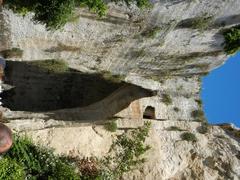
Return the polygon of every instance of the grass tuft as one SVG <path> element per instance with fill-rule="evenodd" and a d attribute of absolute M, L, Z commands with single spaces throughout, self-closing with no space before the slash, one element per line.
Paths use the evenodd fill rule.
<path fill-rule="evenodd" d="M 184 140 L 188 141 L 197 142 L 197 138 L 196 138 L 195 134 L 188 132 L 184 132 L 181 136 L 182 140 Z"/>
<path fill-rule="evenodd" d="M 116 132 L 118 127 L 117 128 L 117 124 L 116 121 L 111 121 L 107 122 L 104 126 L 106 130 L 112 132 Z"/>
<path fill-rule="evenodd" d="M 162 102 L 167 105 L 171 105 L 172 104 L 172 100 L 170 96 L 171 95 L 166 94 L 162 94 Z"/>

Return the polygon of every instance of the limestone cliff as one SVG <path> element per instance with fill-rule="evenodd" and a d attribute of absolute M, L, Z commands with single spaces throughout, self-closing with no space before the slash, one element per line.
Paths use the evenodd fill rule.
<path fill-rule="evenodd" d="M 204 119 L 200 97 L 201 83 L 201 77 L 224 63 L 228 57 L 223 50 L 224 45 L 223 30 L 240 23 L 240 0 L 152 0 L 153 8 L 141 10 L 134 6 L 117 5 L 113 3 L 108 3 L 109 9 L 106 17 L 100 18 L 84 9 L 77 9 L 75 17 L 62 30 L 54 31 L 47 31 L 43 25 L 35 24 L 31 21 L 31 13 L 23 18 L 6 9 L 0 9 L 0 54 L 4 55 L 13 48 L 18 48 L 18 53 L 7 57 L 7 65 L 5 82 L 15 87 L 1 94 L 3 105 L 2 109 L 4 117 L 8 125 L 18 131 L 23 131 L 32 135 L 35 140 L 40 140 L 44 143 L 55 148 L 58 153 L 68 153 L 73 150 L 80 156 L 88 156 L 92 155 L 101 156 L 106 153 L 111 143 L 111 134 L 102 129 L 99 124 L 114 116 L 118 117 L 118 127 L 126 130 L 140 126 L 149 113 L 145 114 L 147 107 L 153 108 L 153 123 L 151 133 L 148 142 L 153 148 L 147 155 L 148 161 L 143 167 L 124 177 L 126 179 L 238 179 L 240 175 L 240 146 L 239 139 L 228 134 L 219 127 L 213 125 L 207 134 L 202 134 L 197 131 Z M 180 140 L 181 131 L 172 131 L 166 130 L 173 126 L 195 133 L 198 139 L 197 144 Z M 62 59 L 68 67 L 58 71 L 44 68 L 42 62 L 49 63 L 49 59 Z M 66 146 L 62 147 L 62 138 Z"/>

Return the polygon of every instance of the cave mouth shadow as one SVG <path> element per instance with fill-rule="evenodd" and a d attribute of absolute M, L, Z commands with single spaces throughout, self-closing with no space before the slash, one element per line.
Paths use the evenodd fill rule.
<path fill-rule="evenodd" d="M 5 78 L 5 83 L 14 86 L 12 90 L 5 91 L 1 94 L 3 106 L 4 106 L 14 111 L 20 111 L 39 112 L 50 111 L 68 108 L 80 107 L 84 107 L 99 101 L 103 99 L 119 88 L 127 84 L 121 81 L 117 82 L 104 78 L 102 74 L 88 74 L 66 67 L 65 68 L 63 63 L 52 68 L 58 68 L 56 71 L 49 66 L 55 65 L 53 61 L 49 64 L 46 59 L 47 63 L 40 66 L 34 62 L 6 61 Z"/>

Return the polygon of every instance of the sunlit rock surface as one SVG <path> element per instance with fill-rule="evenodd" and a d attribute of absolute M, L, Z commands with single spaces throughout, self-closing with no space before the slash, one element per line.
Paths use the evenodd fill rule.
<path fill-rule="evenodd" d="M 35 24 L 30 20 L 31 14 L 24 17 L 17 15 L 6 9 L 0 9 L 0 52 L 14 48 L 23 50 L 21 57 L 14 57 L 8 58 L 5 81 L 14 88 L 1 94 L 4 103 L 1 107 L 5 120 L 9 126 L 18 131 L 32 135 L 35 140 L 56 148 L 57 153 L 68 153 L 73 152 L 81 156 L 103 156 L 108 150 L 112 138 L 110 133 L 105 131 L 100 125 L 107 119 L 118 119 L 118 127 L 124 129 L 135 128 L 142 125 L 144 116 L 154 116 L 151 133 L 147 142 L 153 147 L 146 156 L 148 160 L 144 165 L 132 173 L 124 175 L 124 179 L 238 179 L 240 175 L 240 147 L 238 138 L 228 134 L 219 127 L 213 125 L 208 133 L 202 134 L 197 131 L 202 122 L 195 122 L 204 119 L 201 114 L 202 104 L 200 99 L 201 77 L 224 63 L 228 59 L 223 51 L 224 45 L 224 39 L 221 32 L 225 29 L 240 23 L 240 0 L 159 0 L 153 1 L 153 8 L 146 10 L 139 10 L 134 6 L 128 7 L 110 3 L 108 15 L 101 19 L 83 9 L 76 11 L 76 17 L 62 29 L 54 32 L 46 31 L 43 25 Z M 36 67 L 31 68 L 27 65 L 37 60 L 63 59 L 68 65 L 72 72 L 59 74 L 47 72 L 43 73 L 36 73 Z M 181 131 L 168 131 L 167 127 L 176 126 L 196 134 L 199 142 L 193 143 L 180 140 Z M 146 107 L 151 107 L 154 112 L 146 112 Z"/>

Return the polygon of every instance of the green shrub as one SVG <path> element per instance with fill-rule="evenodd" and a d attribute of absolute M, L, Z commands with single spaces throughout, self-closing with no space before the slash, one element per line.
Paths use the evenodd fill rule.
<path fill-rule="evenodd" d="M 199 133 L 204 134 L 205 134 L 209 132 L 209 126 L 207 124 L 203 124 L 199 127 L 197 128 L 199 129 L 197 129 Z"/>
<path fill-rule="evenodd" d="M 101 170 L 102 170 L 99 175 L 100 179 L 113 179 L 111 180 L 119 179 L 125 173 L 130 171 L 145 162 L 145 160 L 142 156 L 150 149 L 150 146 L 144 144 L 145 141 L 148 136 L 151 125 L 152 124 L 148 122 L 146 123 L 145 123 L 143 127 L 138 128 L 134 130 L 129 134 L 124 134 L 118 135 L 116 140 L 113 143 L 110 149 L 109 154 L 105 158 L 101 160 Z"/>
<path fill-rule="evenodd" d="M 117 3 L 120 2 L 124 2 L 128 5 L 126 6 L 130 6 L 133 2 L 134 3 L 140 8 L 147 8 L 151 7 L 151 5 L 149 1 L 150 0 L 112 0 L 112 1 Z"/>
<path fill-rule="evenodd" d="M 190 141 L 195 142 L 197 141 L 197 138 L 196 137 L 193 133 L 187 132 L 183 133 L 181 136 L 182 140 Z"/>
<path fill-rule="evenodd" d="M 225 40 L 225 44 L 224 49 L 227 54 L 234 54 L 238 51 L 240 50 L 240 26 L 235 26 L 237 27 L 233 27 L 229 29 L 224 32 L 223 33 Z"/>
<path fill-rule="evenodd" d="M 63 73 L 68 71 L 69 70 L 68 66 L 66 62 L 62 60 L 52 59 L 48 60 L 39 60 L 31 62 L 29 64 L 37 67 L 41 70 L 46 71 L 50 73 Z"/>
<path fill-rule="evenodd" d="M 77 161 L 78 167 L 79 167 L 80 175 L 81 180 L 113 180 L 120 179 L 123 174 L 132 170 L 136 168 L 140 165 L 146 161 L 143 156 L 145 152 L 147 152 L 150 148 L 149 146 L 144 144 L 145 140 L 148 136 L 151 124 L 148 122 L 143 124 L 144 126 L 133 130 L 128 133 L 125 133 L 117 136 L 110 148 L 110 149 L 107 155 L 101 159 L 93 158 L 84 158 Z"/>
<path fill-rule="evenodd" d="M 105 179 L 112 180 L 118 179 L 125 173 L 135 168 L 145 162 L 143 154 L 151 148 L 149 146 L 144 144 L 145 140 L 149 133 L 151 123 L 145 123 L 144 126 L 131 131 L 127 134 L 118 135 L 111 147 L 107 156 L 100 160 L 94 159 L 79 161 L 71 157 L 65 157 L 54 155 L 53 150 L 39 145 L 35 145 L 29 138 L 16 135 L 14 135 L 14 140 L 12 148 L 8 151 L 0 161 L 0 179 L 13 180 L 21 180 L 28 179 L 35 180 L 39 179 L 60 180 L 91 180 L 89 179 L 101 180 Z M 79 174 L 75 171 L 75 167 L 79 167 Z"/>
<path fill-rule="evenodd" d="M 29 138 L 25 137 L 20 137 L 16 135 L 15 134 L 13 145 L 11 149 L 6 153 L 5 158 L 7 158 L 15 161 L 19 163 L 19 164 L 24 170 L 27 177 L 31 179 L 58 179 L 63 180 L 65 179 L 78 180 L 80 179 L 77 173 L 75 173 L 75 167 L 71 166 L 69 162 L 63 159 L 59 156 L 53 154 L 53 150 L 51 149 L 45 148 L 41 146 L 37 146 L 34 144 L 32 142 Z"/>
<path fill-rule="evenodd" d="M 9 158 L 2 158 L 4 159 L 0 159 L 0 179 L 3 180 L 23 180 L 25 179 L 25 175 L 24 168 L 20 165 L 14 160 Z"/>
<path fill-rule="evenodd" d="M 111 132 L 116 132 L 117 128 L 117 124 L 116 121 L 110 121 L 108 122 L 104 125 L 105 129 Z"/>
<path fill-rule="evenodd" d="M 105 15 L 107 10 L 107 6 L 104 0 L 30 0 L 3 0 L 3 5 L 8 8 L 13 10 L 13 11 L 22 15 L 26 15 L 29 11 L 34 12 L 33 20 L 46 25 L 47 29 L 58 29 L 65 25 L 73 16 L 75 8 L 85 6 L 89 8 L 89 10 L 97 14 L 101 17 Z M 121 0 L 121 2 L 125 2 L 129 5 L 135 2 L 138 7 L 142 8 L 151 6 L 148 0 Z M 111 1 L 120 2 L 115 0 Z"/>
<path fill-rule="evenodd" d="M 89 9 L 91 11 L 97 14 L 98 14 L 99 17 L 101 17 L 105 15 L 106 15 L 107 7 L 104 1 L 102 0 L 77 0 L 77 4 L 78 2 L 80 6 L 87 6 Z"/>
<path fill-rule="evenodd" d="M 32 1 L 26 0 L 5 0 L 4 2 L 3 0 L 3 5 L 8 8 L 13 10 L 13 11 L 18 13 L 24 16 L 25 15 L 29 12 L 32 11 L 34 11 L 37 5 L 38 0 L 30 0 Z"/>
<path fill-rule="evenodd" d="M 171 95 L 166 94 L 162 94 L 162 102 L 167 105 L 171 105 L 172 104 L 172 100 L 170 96 Z"/>
<path fill-rule="evenodd" d="M 34 10 L 35 14 L 33 20 L 36 22 L 38 22 L 46 24 L 46 27 L 57 29 L 61 28 L 61 27 L 67 23 L 69 19 L 73 16 L 73 11 L 75 7 L 75 0 L 41 0 L 40 3 L 39 2 Z"/>
<path fill-rule="evenodd" d="M 8 58 L 21 58 L 23 54 L 23 50 L 22 50 L 19 48 L 11 48 L 13 49 L 9 49 L 1 51 L 0 53 L 3 57 L 7 59 Z"/>
<path fill-rule="evenodd" d="M 70 165 L 65 162 L 63 162 L 60 160 L 61 161 L 57 161 L 55 168 L 52 171 L 52 172 L 51 176 L 48 176 L 48 179 L 65 180 L 67 179 L 72 180 L 79 180 L 81 179 L 79 175 L 79 174 L 76 173 L 74 168 Z"/>

